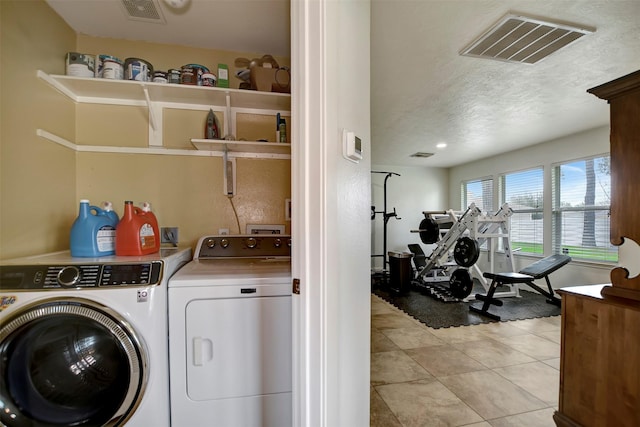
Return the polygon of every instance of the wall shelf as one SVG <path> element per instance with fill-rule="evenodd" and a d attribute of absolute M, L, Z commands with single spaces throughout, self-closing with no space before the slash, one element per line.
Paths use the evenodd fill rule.
<path fill-rule="evenodd" d="M 190 140 L 197 150 L 164 148 L 162 142 L 162 109 L 168 105 L 174 105 L 180 108 L 199 107 L 224 107 L 227 119 L 231 120 L 231 105 L 235 111 L 244 110 L 255 112 L 256 110 L 272 112 L 276 111 L 289 112 L 291 107 L 291 94 L 236 89 L 118 80 L 78 77 L 62 75 L 50 75 L 38 69 L 37 74 L 39 78 L 77 103 L 87 103 L 132 106 L 146 106 L 149 111 L 149 148 L 117 147 L 84 145 L 78 145 L 41 129 L 37 131 L 37 135 L 76 151 L 203 156 L 222 156 L 227 155 L 234 157 L 290 159 L 290 144 L 253 141 L 237 141 L 194 139 Z"/>
<path fill-rule="evenodd" d="M 151 102 L 157 102 L 183 104 L 226 106 L 226 98 L 228 94 L 234 108 L 246 108 L 289 111 L 291 104 L 291 95 L 286 93 L 266 92 L 224 88 L 183 85 L 94 78 L 85 78 L 62 75 L 50 75 L 38 69 L 37 76 L 76 102 L 83 103 L 96 103 L 126 105 L 147 105 L 147 99 L 144 92 L 146 87 Z"/>
<path fill-rule="evenodd" d="M 223 140 L 201 139 L 191 139 L 191 143 L 199 150 L 212 151 L 226 151 L 230 154 L 251 152 L 263 154 L 275 154 L 286 155 L 290 154 L 291 144 L 285 143 L 266 142 L 256 141 L 233 141 Z"/>
<path fill-rule="evenodd" d="M 176 149 L 160 147 L 125 147 L 76 144 L 66 139 L 42 129 L 37 129 L 36 133 L 38 136 L 77 152 L 111 153 L 157 155 L 186 156 L 211 157 L 224 157 L 226 151 L 230 158 L 259 158 L 282 159 L 290 159 L 290 144 L 278 144 L 274 143 L 213 140 L 201 140 L 193 139 L 192 142 L 197 149 Z"/>

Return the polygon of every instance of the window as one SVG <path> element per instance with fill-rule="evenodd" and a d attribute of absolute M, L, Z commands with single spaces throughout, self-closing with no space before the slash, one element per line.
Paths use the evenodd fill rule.
<path fill-rule="evenodd" d="M 543 207 L 543 167 L 501 175 L 500 180 L 500 192 L 502 204 L 508 203 L 513 212 L 511 219 L 511 245 L 513 250 L 517 250 L 521 253 L 543 255 L 543 232 L 544 228 Z"/>
<path fill-rule="evenodd" d="M 462 210 L 465 210 L 471 203 L 475 203 L 476 206 L 484 212 L 493 212 L 493 178 L 484 178 L 464 182 L 463 181 L 461 195 L 462 195 L 461 206 Z"/>
<path fill-rule="evenodd" d="M 576 259 L 600 262 L 618 262 L 618 249 L 610 243 L 610 192 L 611 188 L 610 161 L 609 155 L 561 163 L 553 167 L 553 210 L 552 225 L 553 247 L 554 253 L 565 253 Z"/>

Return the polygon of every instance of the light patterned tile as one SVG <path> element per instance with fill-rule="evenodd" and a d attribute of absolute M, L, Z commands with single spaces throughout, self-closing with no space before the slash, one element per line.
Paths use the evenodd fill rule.
<path fill-rule="evenodd" d="M 487 337 L 483 333 L 473 326 L 460 326 L 462 327 L 457 327 L 434 329 L 429 329 L 433 334 L 444 341 L 451 344 L 456 343 L 486 339 Z"/>
<path fill-rule="evenodd" d="M 407 354 L 425 368 L 428 372 L 436 377 L 445 376 L 461 373 L 486 369 L 486 367 L 453 347 L 448 345 L 441 345 L 443 346 L 428 347 L 406 350 Z"/>
<path fill-rule="evenodd" d="M 483 422 L 470 424 L 466 424 L 463 426 L 460 427 L 491 427 L 491 426 L 488 422 L 484 421 Z"/>
<path fill-rule="evenodd" d="M 533 362 L 535 359 L 505 344 L 495 340 L 489 339 L 484 340 L 454 344 L 453 346 L 488 368 L 494 368 Z"/>
<path fill-rule="evenodd" d="M 542 360 L 542 362 L 558 370 L 560 370 L 560 358 L 553 358 L 555 359 Z"/>
<path fill-rule="evenodd" d="M 541 362 L 535 362 L 531 363 L 494 369 L 494 371 L 525 390 L 544 402 L 549 406 L 557 405 L 559 397 L 559 380 L 560 378 L 559 371 Z"/>
<path fill-rule="evenodd" d="M 553 331 L 533 332 L 534 334 L 546 339 L 547 339 L 558 344 L 562 343 L 561 342 L 561 333 L 560 329 Z"/>
<path fill-rule="evenodd" d="M 387 329 L 394 329 L 415 327 L 416 326 L 410 317 L 401 313 L 386 313 L 382 314 L 371 315 L 371 326 L 375 328 L 380 330 Z"/>
<path fill-rule="evenodd" d="M 560 356 L 560 344 L 554 342 L 536 335 L 530 334 L 510 337 L 500 338 L 499 341 L 525 354 L 538 360 L 543 360 L 555 358 Z"/>
<path fill-rule="evenodd" d="M 428 426 L 432 427 L 459 426 L 483 421 L 480 416 L 443 385 L 436 381 L 421 380 L 407 383 L 393 384 L 376 387 L 377 391 L 404 427 L 423 427 Z"/>
<path fill-rule="evenodd" d="M 372 294 L 371 307 L 371 315 L 378 314 L 383 314 L 396 313 L 397 311 L 394 307 L 383 300 Z"/>
<path fill-rule="evenodd" d="M 509 322 L 512 326 L 520 328 L 524 330 L 530 331 L 541 332 L 557 330 L 561 328 L 559 318 L 560 320 L 560 316 L 555 316 L 553 317 L 548 317 L 529 319 L 520 320 Z"/>
<path fill-rule="evenodd" d="M 400 349 L 407 349 L 445 344 L 444 342 L 433 334 L 423 327 L 410 327 L 412 328 L 390 329 L 386 329 L 382 331 L 383 334 L 397 345 Z"/>
<path fill-rule="evenodd" d="M 371 353 L 370 380 L 372 385 L 376 385 L 401 382 L 412 381 L 420 379 L 430 379 L 434 378 L 424 368 L 402 351 L 391 351 L 387 352 Z"/>
<path fill-rule="evenodd" d="M 555 409 L 551 408 L 543 409 L 506 417 L 489 421 L 492 427 L 557 427 L 552 417 Z"/>
<path fill-rule="evenodd" d="M 403 427 L 391 411 L 388 406 L 373 387 L 371 387 L 370 394 L 370 427 Z"/>
<path fill-rule="evenodd" d="M 546 321 L 558 327 L 559 328 L 561 327 L 562 319 L 560 315 L 556 315 L 558 316 L 554 316 L 545 318 Z"/>
<path fill-rule="evenodd" d="M 507 322 L 493 322 L 489 323 L 474 325 L 474 329 L 478 330 L 488 337 L 491 338 L 506 337 L 518 335 L 522 335 L 527 333 L 529 333 L 521 328 L 516 327 Z"/>
<path fill-rule="evenodd" d="M 371 333 L 371 353 L 388 351 L 401 350 L 398 346 L 385 335 L 377 329 L 372 328 Z"/>
<path fill-rule="evenodd" d="M 546 404 L 534 396 L 493 371 L 485 370 L 459 374 L 437 379 L 486 420 L 503 417 L 529 411 L 545 408 Z"/>

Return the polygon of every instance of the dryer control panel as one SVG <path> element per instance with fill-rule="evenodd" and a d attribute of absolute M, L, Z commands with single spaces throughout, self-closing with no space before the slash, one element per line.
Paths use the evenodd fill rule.
<path fill-rule="evenodd" d="M 41 265 L 14 265 L 0 266 L 0 289 L 5 290 L 69 289 L 75 289 L 129 286 L 145 286 L 161 284 L 163 265 L 162 261 L 153 261 L 151 262 L 100 264 Z"/>
<path fill-rule="evenodd" d="M 291 254 L 291 239 L 290 235 L 283 235 L 275 234 L 271 235 L 255 234 L 248 235 L 215 235 L 202 237 L 199 241 L 196 248 L 194 259 L 240 258 L 290 258 Z"/>

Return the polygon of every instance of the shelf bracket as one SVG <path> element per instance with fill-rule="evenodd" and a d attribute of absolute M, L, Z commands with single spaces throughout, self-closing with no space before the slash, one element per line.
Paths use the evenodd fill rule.
<path fill-rule="evenodd" d="M 235 136 L 233 132 L 233 129 L 231 129 L 231 97 L 229 92 L 226 92 L 226 99 L 225 122 L 225 130 L 226 134 L 225 137 L 231 135 L 235 140 Z"/>
<path fill-rule="evenodd" d="M 150 98 L 147 86 L 143 85 L 142 89 L 143 89 L 149 112 L 149 117 L 151 126 L 153 130 L 157 130 L 157 124 L 155 111 Z"/>

